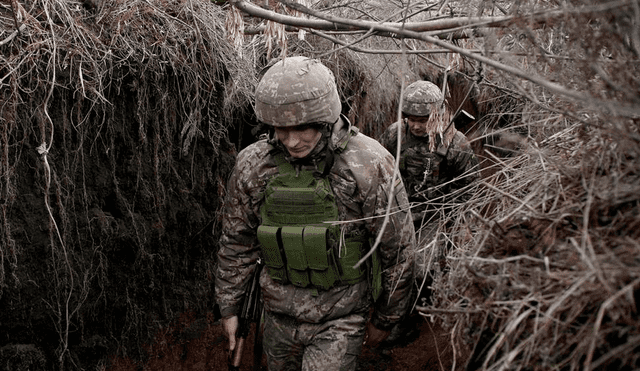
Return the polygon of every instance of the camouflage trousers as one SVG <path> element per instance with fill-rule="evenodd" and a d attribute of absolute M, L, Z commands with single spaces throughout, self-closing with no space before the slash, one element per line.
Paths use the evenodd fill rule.
<path fill-rule="evenodd" d="M 357 358 L 361 352 L 365 331 L 366 317 L 362 314 L 353 314 L 337 319 L 318 324 L 299 322 L 289 316 L 265 312 L 263 340 L 264 351 L 267 356 L 268 371 L 321 371 L 352 371 L 356 370 Z"/>
<path fill-rule="evenodd" d="M 433 281 L 433 274 L 438 256 L 438 250 L 440 246 L 437 233 L 438 221 L 422 224 L 418 222 L 414 223 L 417 243 L 412 247 L 414 255 L 414 284 L 409 294 L 411 298 L 411 310 L 391 329 L 391 333 L 381 346 L 391 348 L 402 345 L 405 340 L 411 338 L 411 334 L 417 331 L 415 317 L 421 317 L 413 310 L 415 305 L 425 305 L 430 301 L 432 293 L 431 285 Z"/>
<path fill-rule="evenodd" d="M 417 242 L 415 246 L 415 265 L 414 269 L 416 281 L 419 284 L 424 281 L 426 276 L 434 269 L 433 264 L 439 254 L 438 249 L 440 248 L 440 244 L 438 240 L 438 221 L 428 223 L 416 226 L 416 240 Z"/>

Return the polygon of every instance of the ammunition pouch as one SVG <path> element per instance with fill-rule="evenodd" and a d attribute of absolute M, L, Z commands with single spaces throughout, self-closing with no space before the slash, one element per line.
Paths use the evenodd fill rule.
<path fill-rule="evenodd" d="M 281 227 L 261 225 L 258 230 L 258 239 L 261 243 L 265 264 L 272 279 L 283 284 L 290 283 L 298 287 L 312 287 L 325 290 L 341 284 L 354 284 L 366 278 L 366 270 L 363 266 L 352 268 L 362 258 L 364 244 L 360 241 L 346 239 L 342 246 L 338 245 L 331 227 L 317 226 L 285 226 Z"/>

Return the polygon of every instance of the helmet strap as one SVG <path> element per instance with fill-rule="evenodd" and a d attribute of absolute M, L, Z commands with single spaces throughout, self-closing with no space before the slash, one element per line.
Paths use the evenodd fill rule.
<path fill-rule="evenodd" d="M 321 178 L 325 178 L 329 173 L 335 161 L 335 153 L 333 149 L 330 147 L 334 147 L 328 143 L 326 147 L 325 148 L 325 165 L 323 170 L 321 174 L 320 175 Z"/>
<path fill-rule="evenodd" d="M 325 135 L 326 133 L 327 143 L 325 150 L 325 166 L 322 174 L 320 175 L 324 178 L 328 175 L 335 161 L 336 150 L 333 144 L 332 140 L 332 136 L 334 128 L 337 122 L 341 120 L 342 113 L 335 122 L 327 125 L 322 129 L 327 131 L 322 135 Z"/>
<path fill-rule="evenodd" d="M 315 177 L 320 178 L 327 177 L 335 161 L 335 149 L 331 139 L 335 123 L 331 124 L 326 124 L 319 128 L 321 134 L 321 138 L 318 142 L 317 146 L 322 146 L 322 149 L 315 149 L 306 157 L 302 159 L 290 158 L 287 156 L 287 161 L 293 164 L 300 164 L 317 161 L 319 153 L 324 152 L 324 167 L 321 172 L 316 170 Z M 274 128 L 270 127 L 267 141 L 272 147 L 268 154 L 273 155 L 279 152 L 287 153 L 286 149 L 282 143 L 276 138 Z"/>

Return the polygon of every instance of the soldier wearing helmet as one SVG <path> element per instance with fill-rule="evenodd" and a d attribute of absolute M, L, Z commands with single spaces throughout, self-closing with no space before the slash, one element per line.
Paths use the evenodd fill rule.
<path fill-rule="evenodd" d="M 400 135 L 399 170 L 406 187 L 417 237 L 416 249 L 424 251 L 424 247 L 429 245 L 439 248 L 440 244 L 431 244 L 436 240 L 440 218 L 448 212 L 453 205 L 467 201 L 471 195 L 470 186 L 478 177 L 478 161 L 471 148 L 468 139 L 450 123 L 450 117 L 443 94 L 439 87 L 430 81 L 419 80 L 409 85 L 405 90 L 404 98 L 401 103 L 402 119 L 390 125 L 383 134 L 381 142 L 395 157 L 398 152 L 398 135 Z M 441 256 L 423 252 L 415 255 L 416 266 L 414 272 L 418 285 L 429 287 L 430 278 L 424 268 L 430 265 L 425 261 L 427 256 Z M 403 320 L 392 332 L 385 345 L 392 346 L 394 340 L 407 337 L 413 326 L 409 320 Z M 419 296 L 424 298 L 429 296 L 428 289 Z M 411 295 L 418 295 L 416 291 Z"/>
<path fill-rule="evenodd" d="M 450 124 L 450 117 L 441 89 L 431 82 L 421 80 L 411 84 L 406 88 L 402 106 L 402 120 L 391 125 L 386 129 L 380 142 L 395 156 L 397 152 L 397 143 L 398 132 L 401 136 L 400 161 L 400 171 L 406 186 L 409 199 L 412 203 L 412 213 L 417 229 L 434 218 L 432 203 L 440 205 L 450 202 L 459 202 L 468 200 L 470 192 L 459 192 L 478 178 L 478 162 L 465 135 L 455 129 L 455 125 Z"/>
<path fill-rule="evenodd" d="M 413 279 L 413 255 L 415 236 L 404 185 L 399 178 L 393 183 L 394 157 L 376 141 L 360 133 L 341 113 L 341 104 L 332 72 L 319 61 L 303 57 L 289 57 L 271 66 L 258 84 L 255 95 L 255 112 L 258 120 L 272 129 L 267 136 L 241 151 L 227 186 L 217 269 L 215 274 L 216 300 L 220 307 L 223 326 L 233 349 L 240 302 L 256 261 L 260 258 L 266 263 L 260 281 L 265 312 L 264 347 L 270 370 L 355 370 L 357 358 L 366 337 L 368 345 L 374 346 L 388 336 L 390 330 L 408 310 Z M 355 264 L 363 259 L 379 234 L 381 239 L 375 254 L 360 265 Z M 393 211 L 385 229 L 381 227 L 389 200 L 388 192 L 393 192 L 390 206 Z"/>

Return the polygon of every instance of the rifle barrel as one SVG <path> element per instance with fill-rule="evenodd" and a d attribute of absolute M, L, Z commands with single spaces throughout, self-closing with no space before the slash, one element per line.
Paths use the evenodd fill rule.
<path fill-rule="evenodd" d="M 239 370 L 242 358 L 242 356 L 244 349 L 244 345 L 245 339 L 243 338 L 237 338 L 236 345 L 236 347 L 233 352 L 232 355 L 229 365 L 229 371 L 235 371 Z"/>
<path fill-rule="evenodd" d="M 248 291 L 244 298 L 238 318 L 238 327 L 236 333 L 236 347 L 230 356 L 229 361 L 229 371 L 238 371 L 241 363 L 245 340 L 249 334 L 252 322 L 259 322 L 262 310 L 260 298 L 260 292 L 259 277 L 262 266 L 260 260 L 256 267 L 248 287 Z"/>

